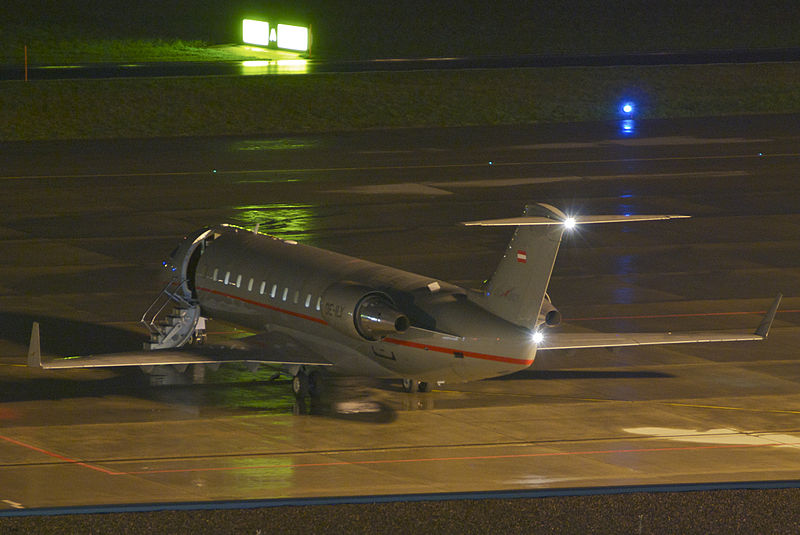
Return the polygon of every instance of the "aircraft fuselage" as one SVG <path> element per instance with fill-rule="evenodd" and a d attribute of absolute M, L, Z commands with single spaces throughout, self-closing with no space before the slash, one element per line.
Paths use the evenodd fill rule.
<path fill-rule="evenodd" d="M 468 290 L 442 281 L 333 252 L 223 225 L 202 231 L 176 250 L 166 266 L 176 276 L 185 277 L 193 298 L 198 302 L 204 315 L 258 332 L 279 330 L 286 332 L 333 364 L 332 372 L 378 377 L 413 378 L 423 381 L 468 381 L 507 374 L 532 365 L 536 349 L 530 331 L 497 317 L 472 301 Z"/>

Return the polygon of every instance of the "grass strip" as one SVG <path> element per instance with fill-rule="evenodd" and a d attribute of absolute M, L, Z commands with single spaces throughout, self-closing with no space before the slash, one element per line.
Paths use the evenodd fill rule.
<path fill-rule="evenodd" d="M 0 140 L 26 140 L 155 137 L 338 131 L 358 129 L 511 124 L 615 119 L 620 98 L 639 100 L 639 118 L 708 116 L 800 112 L 800 63 L 735 65 L 434 71 L 235 77 L 210 77 L 0 82 Z"/>

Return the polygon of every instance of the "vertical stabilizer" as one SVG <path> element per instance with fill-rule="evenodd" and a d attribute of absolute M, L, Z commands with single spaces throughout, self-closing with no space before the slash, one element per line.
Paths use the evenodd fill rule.
<path fill-rule="evenodd" d="M 607 223 L 625 223 L 686 218 L 690 216 L 665 214 L 649 215 L 606 215 L 568 216 L 551 205 L 540 203 L 526 206 L 525 215 L 520 217 L 464 222 L 467 226 L 517 226 L 516 231 L 499 266 L 479 295 L 471 298 L 478 304 L 501 318 L 524 327 L 533 328 L 539 317 L 562 236 L 564 231 L 577 225 Z"/>
<path fill-rule="evenodd" d="M 541 221 L 541 223 L 518 226 L 497 269 L 482 289 L 482 294 L 475 299 L 476 303 L 498 316 L 520 326 L 531 328 L 535 326 L 547 289 L 565 226 L 563 222 L 569 218 L 557 208 L 544 204 L 526 205 L 525 217 Z"/>

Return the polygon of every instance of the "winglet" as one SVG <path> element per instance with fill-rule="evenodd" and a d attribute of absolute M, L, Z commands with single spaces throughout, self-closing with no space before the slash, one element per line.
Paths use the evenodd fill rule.
<path fill-rule="evenodd" d="M 783 295 L 779 293 L 773 302 L 770 308 L 765 315 L 755 332 L 755 334 L 765 339 L 767 338 L 772 324 L 775 317 Z"/>
<path fill-rule="evenodd" d="M 39 323 L 34 321 L 32 328 L 27 360 L 27 365 L 30 367 L 35 367 L 39 368 L 42 367 L 41 358 Z"/>

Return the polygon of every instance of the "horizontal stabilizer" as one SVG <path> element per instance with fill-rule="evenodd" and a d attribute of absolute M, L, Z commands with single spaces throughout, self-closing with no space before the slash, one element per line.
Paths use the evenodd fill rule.
<path fill-rule="evenodd" d="M 552 219 L 547 217 L 535 216 L 526 216 L 498 219 L 494 219 L 463 222 L 461 223 L 466 226 L 524 226 L 547 225 L 564 225 L 570 227 L 574 225 L 589 224 L 635 222 L 646 221 L 665 220 L 692 217 L 687 215 L 663 215 L 604 215 L 582 216 L 567 217 L 563 219 Z"/>

